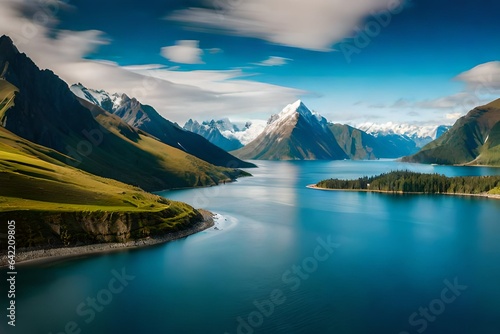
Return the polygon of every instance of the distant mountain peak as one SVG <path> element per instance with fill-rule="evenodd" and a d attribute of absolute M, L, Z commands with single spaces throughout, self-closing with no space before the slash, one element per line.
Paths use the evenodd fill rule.
<path fill-rule="evenodd" d="M 305 106 L 301 99 L 298 99 L 298 100 L 291 104 L 289 105 L 296 109 L 301 108 L 299 107 L 304 106 L 305 108 Z"/>
<path fill-rule="evenodd" d="M 293 103 L 288 105 L 278 114 L 273 115 L 268 119 L 267 125 L 268 125 L 264 131 L 268 133 L 275 131 L 276 128 L 282 127 L 287 124 L 291 124 L 295 125 L 301 116 L 306 122 L 312 124 L 319 123 L 322 128 L 326 129 L 327 125 L 327 120 L 319 114 L 312 111 L 299 99 Z"/>
<path fill-rule="evenodd" d="M 4 50 L 4 48 L 9 48 L 17 52 L 17 53 L 19 52 L 17 48 L 10 37 L 6 35 L 2 35 L 0 38 L 0 48 L 3 52 Z"/>
<path fill-rule="evenodd" d="M 105 110 L 109 112 L 113 113 L 125 103 L 129 102 L 131 99 L 126 94 L 122 93 L 116 93 L 110 94 L 106 91 L 101 89 L 101 90 L 92 89 L 85 87 L 82 83 L 78 83 L 70 86 L 70 90 L 77 96 L 101 107 Z"/>
<path fill-rule="evenodd" d="M 17 48 L 14 44 L 11 38 L 3 34 L 0 38 L 0 61 L 3 59 L 10 59 L 16 55 L 20 53 Z M 1 68 L 0 70 L 0 74 L 5 69 Z"/>
<path fill-rule="evenodd" d="M 313 112 L 309 110 L 307 106 L 299 99 L 293 103 L 288 105 L 280 112 L 279 116 L 282 117 L 287 117 L 292 116 L 296 113 L 306 116 L 309 116 L 313 114 Z"/>
<path fill-rule="evenodd" d="M 310 110 L 300 99 L 288 105 L 278 114 L 273 115 L 268 121 L 265 129 L 258 137 L 241 149 L 234 152 L 236 156 L 246 159 L 285 160 L 312 160 L 316 159 L 329 160 L 343 159 L 348 157 L 340 147 L 332 133 L 328 128 L 326 119 Z"/>
<path fill-rule="evenodd" d="M 397 123 L 392 122 L 382 123 L 373 123 L 370 122 L 359 124 L 355 127 L 375 136 L 382 135 L 398 135 L 405 136 L 412 139 L 426 139 L 424 145 L 433 140 L 439 137 L 452 126 L 438 125 L 428 125 L 422 126 L 413 124 Z"/>

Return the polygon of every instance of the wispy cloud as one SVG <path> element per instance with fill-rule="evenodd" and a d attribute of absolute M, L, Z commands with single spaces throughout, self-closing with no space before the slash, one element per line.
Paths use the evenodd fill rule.
<path fill-rule="evenodd" d="M 404 108 L 411 107 L 411 102 L 409 100 L 401 98 L 395 102 L 394 103 L 391 107 L 394 108 Z"/>
<path fill-rule="evenodd" d="M 257 118 L 265 118 L 306 93 L 300 90 L 248 80 L 242 71 L 176 71 L 176 68 L 152 64 L 137 66 L 122 67 L 113 62 L 88 60 L 84 57 L 93 52 L 102 45 L 113 42 L 102 32 L 97 30 L 81 31 L 72 31 L 60 30 L 37 23 L 31 17 L 26 17 L 20 9 L 20 3 L 30 3 L 30 0 L 10 0 L 0 3 L 0 31 L 10 36 L 20 51 L 26 53 L 41 69 L 51 69 L 69 84 L 80 82 L 90 88 L 103 89 L 110 92 L 121 92 L 137 98 L 142 102 L 154 106 L 165 118 L 182 123 L 191 117 L 200 119 L 233 116 L 244 119 Z M 197 52 L 182 55 L 182 51 L 178 61 L 196 61 L 201 53 Z M 198 44 L 190 42 L 179 45 L 188 49 L 198 49 Z"/>
<path fill-rule="evenodd" d="M 456 80 L 461 81 L 467 84 L 469 90 L 478 90 L 482 93 L 499 93 L 500 89 L 500 61 L 495 61 L 482 64 L 462 73 L 455 78 Z"/>
<path fill-rule="evenodd" d="M 467 92 L 462 92 L 456 94 L 435 99 L 429 100 L 420 101 L 415 104 L 416 107 L 424 109 L 454 109 L 460 107 L 469 101 L 473 96 L 473 95 Z"/>
<path fill-rule="evenodd" d="M 211 54 L 218 54 L 223 52 L 224 51 L 220 48 L 211 48 L 206 50 Z"/>
<path fill-rule="evenodd" d="M 270 66 L 268 67 L 275 66 L 282 66 L 287 64 L 287 63 L 292 60 L 288 58 L 274 56 L 270 56 L 269 58 L 258 63 L 256 63 L 256 65 L 263 66 Z"/>
<path fill-rule="evenodd" d="M 213 9 L 194 7 L 177 11 L 167 16 L 166 19 L 184 23 L 189 25 L 191 29 L 195 26 L 211 31 L 223 32 L 229 34 L 259 38 L 277 44 L 318 51 L 332 51 L 332 45 L 348 37 L 352 37 L 354 33 L 365 18 L 373 13 L 387 11 L 401 5 L 405 0 L 357 0 L 346 4 L 345 0 L 312 0 L 306 1 L 272 0 L 232 1 L 209 0 Z"/>
<path fill-rule="evenodd" d="M 495 99 L 497 99 L 500 93 L 500 61 L 494 61 L 479 65 L 456 76 L 453 80 L 465 83 L 464 89 L 460 92 L 439 98 L 416 101 L 404 99 L 400 99 L 391 104 L 389 103 L 380 103 L 369 105 L 369 108 L 393 110 L 404 108 L 410 108 L 416 117 L 418 110 L 426 110 L 433 112 L 437 115 L 436 120 L 444 124 L 454 121 L 474 108 L 488 103 Z"/>
<path fill-rule="evenodd" d="M 195 40 L 181 40 L 177 41 L 175 45 L 163 47 L 161 50 L 161 55 L 165 58 L 172 62 L 186 64 L 201 64 L 205 63 L 202 60 L 203 50 L 199 48 L 199 41 Z"/>
<path fill-rule="evenodd" d="M 494 61 L 479 65 L 456 76 L 454 80 L 464 82 L 465 86 L 463 91 L 455 94 L 443 97 L 437 99 L 418 102 L 416 106 L 420 108 L 433 109 L 446 109 L 456 111 L 446 115 L 452 117 L 458 114 L 464 114 L 475 107 L 488 103 L 497 98 L 500 93 L 500 61 Z"/>
<path fill-rule="evenodd" d="M 455 121 L 456 120 L 462 116 L 464 115 L 461 113 L 449 113 L 445 115 L 446 119 Z"/>

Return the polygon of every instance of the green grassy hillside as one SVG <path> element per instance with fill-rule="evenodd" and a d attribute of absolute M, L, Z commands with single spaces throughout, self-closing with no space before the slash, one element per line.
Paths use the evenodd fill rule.
<path fill-rule="evenodd" d="M 16 221 L 16 237 L 19 247 L 30 246 L 48 247 L 46 246 L 85 244 L 99 242 L 120 242 L 184 229 L 201 220 L 203 215 L 187 204 L 168 200 L 135 187 L 110 179 L 99 177 L 61 163 L 62 155 L 56 151 L 29 142 L 0 127 L 0 219 L 5 222 L 12 219 Z"/>
<path fill-rule="evenodd" d="M 404 158 L 403 161 L 425 163 L 448 164 L 490 164 L 499 165 L 500 157 L 498 150 L 489 145 L 486 141 L 490 133 L 500 120 L 500 99 L 483 106 L 478 107 L 472 110 L 465 116 L 459 119 L 452 128 L 441 137 L 425 146 L 421 151 L 414 155 Z M 477 159 L 482 153 L 484 156 Z M 489 147 L 482 147 L 486 145 Z"/>
<path fill-rule="evenodd" d="M 153 107 L 139 103 L 136 99 L 128 99 L 128 101 L 120 108 L 113 113 L 123 119 L 126 123 L 154 136 L 160 141 L 173 147 L 181 148 L 192 155 L 216 166 L 240 168 L 251 168 L 256 167 L 254 164 L 243 161 L 239 159 L 211 143 L 206 139 L 199 135 L 185 130 L 174 123 L 162 117 Z"/>
<path fill-rule="evenodd" d="M 483 165 L 495 165 L 500 166 L 500 122 L 498 122 L 493 128 L 490 132 L 488 137 L 484 145 L 481 149 L 479 157 L 474 162 Z"/>
<path fill-rule="evenodd" d="M 53 150 L 34 144 L 15 135 L 0 126 L 0 182 L 2 186 L 0 192 L 0 211 L 22 210 L 27 209 L 72 211 L 80 210 L 149 211 L 158 211 L 169 207 L 172 202 L 158 196 L 145 192 L 138 188 L 110 179 L 99 177 L 75 168 L 63 164 L 57 158 L 65 157 Z"/>
<path fill-rule="evenodd" d="M 88 102 L 80 100 L 82 104 L 90 110 L 94 118 L 100 125 L 99 130 L 106 140 L 99 145 L 94 146 L 92 153 L 85 157 L 81 157 L 81 162 L 78 167 L 95 174 L 114 178 L 135 185 L 139 185 L 147 190 L 154 190 L 200 186 L 215 185 L 223 181 L 230 181 L 237 177 L 251 175 L 240 170 L 230 168 L 216 167 L 181 150 L 165 144 L 150 135 L 127 124 L 118 116 L 111 114 Z"/>

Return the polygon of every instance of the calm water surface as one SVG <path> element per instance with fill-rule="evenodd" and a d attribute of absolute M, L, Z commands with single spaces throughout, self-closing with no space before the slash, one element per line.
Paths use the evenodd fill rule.
<path fill-rule="evenodd" d="M 362 162 L 257 162 L 260 168 L 250 170 L 255 176 L 218 187 L 162 192 L 163 196 L 208 209 L 223 216 L 218 223 L 219 230 L 211 229 L 184 239 L 149 248 L 42 264 L 18 266 L 16 303 L 17 307 L 16 333 L 136 333 L 393 333 L 464 333 L 499 334 L 500 327 L 500 201 L 465 197 L 413 195 L 394 195 L 322 191 L 307 189 L 307 185 L 329 177 L 352 178 L 406 168 L 417 171 L 442 173 L 450 176 L 500 174 L 500 169 L 411 165 L 388 161 Z M 124 273 L 129 278 L 122 283 L 113 278 Z M 0 333 L 6 332 L 5 318 L 0 324 Z M 94 298 L 97 305 L 91 309 Z"/>

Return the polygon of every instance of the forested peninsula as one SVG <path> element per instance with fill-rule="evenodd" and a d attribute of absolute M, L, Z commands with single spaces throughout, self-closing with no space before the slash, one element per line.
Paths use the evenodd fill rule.
<path fill-rule="evenodd" d="M 314 188 L 333 190 L 346 190 L 376 192 L 403 193 L 432 194 L 480 195 L 484 195 L 490 197 L 495 197 L 500 195 L 500 176 L 466 176 L 448 177 L 444 175 L 436 174 L 428 174 L 406 171 L 395 171 L 371 177 L 365 176 L 354 180 L 332 179 L 323 180 L 309 187 Z"/>

